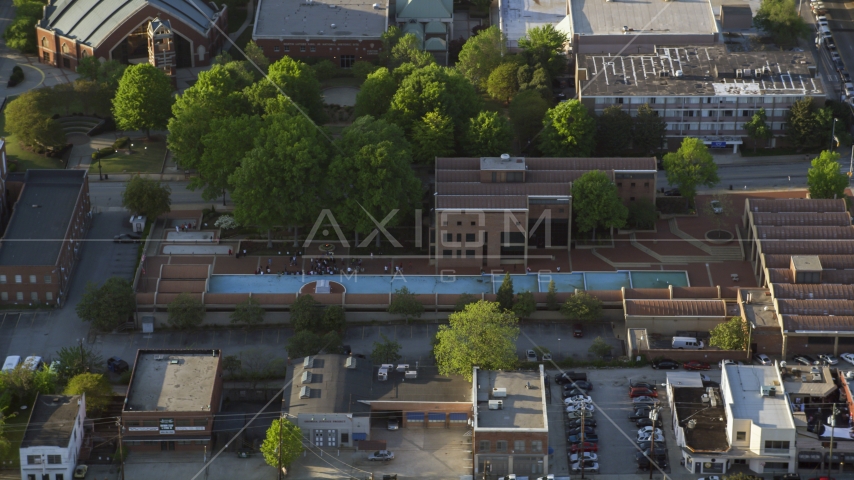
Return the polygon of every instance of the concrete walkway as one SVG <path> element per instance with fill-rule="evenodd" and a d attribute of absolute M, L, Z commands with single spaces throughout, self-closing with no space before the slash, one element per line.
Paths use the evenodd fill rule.
<path fill-rule="evenodd" d="M 229 38 L 233 41 L 236 41 L 244 31 L 245 29 L 250 27 L 254 21 L 254 15 L 255 9 L 253 0 L 249 0 L 246 6 L 248 13 L 244 22 L 238 30 L 233 33 L 229 34 Z M 227 48 L 230 49 L 232 45 L 231 45 Z M 243 46 L 238 46 L 241 48 Z"/>

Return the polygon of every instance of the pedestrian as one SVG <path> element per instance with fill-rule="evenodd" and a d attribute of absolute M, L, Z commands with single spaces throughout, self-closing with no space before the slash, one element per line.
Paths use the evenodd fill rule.
<path fill-rule="evenodd" d="M 229 257 L 232 253 L 232 249 L 230 248 L 229 248 L 228 253 Z"/>
<path fill-rule="evenodd" d="M 179 226 L 176 225 L 175 227 L 176 229 L 176 233 L 180 233 L 180 229 Z"/>
<path fill-rule="evenodd" d="M 558 273 L 561 271 L 561 267 L 559 266 L 557 266 L 556 269 Z"/>
<path fill-rule="evenodd" d="M 267 264 L 270 265 L 272 265 L 272 258 L 268 258 Z"/>
<path fill-rule="evenodd" d="M 384 265 L 384 273 L 386 273 L 387 275 L 388 271 L 388 265 Z"/>
<path fill-rule="evenodd" d="M 247 250 L 243 249 L 242 253 L 245 258 L 246 255 L 246 251 Z"/>
<path fill-rule="evenodd" d="M 271 273 L 271 269 L 270 266 L 267 266 L 266 271 L 267 274 L 270 274 Z"/>

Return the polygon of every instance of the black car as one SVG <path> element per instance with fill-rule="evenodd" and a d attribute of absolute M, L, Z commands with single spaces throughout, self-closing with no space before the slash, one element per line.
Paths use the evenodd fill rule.
<path fill-rule="evenodd" d="M 650 441 L 644 441 L 642 442 L 638 442 L 638 447 L 644 451 L 645 451 L 651 448 L 652 444 Z M 654 447 L 656 451 L 666 451 L 666 444 L 663 442 L 655 442 Z"/>
<path fill-rule="evenodd" d="M 845 70 L 843 70 L 839 72 L 842 84 L 849 82 L 851 82 L 851 77 L 849 73 Z"/>
<path fill-rule="evenodd" d="M 663 450 L 655 450 L 654 455 L 658 464 L 663 467 L 662 462 L 666 462 L 666 456 L 667 458 L 666 450 L 662 449 Z M 640 452 L 636 452 L 636 458 L 639 463 L 643 460 L 648 460 L 648 457 L 652 456 L 652 452 L 648 449 L 644 449 L 644 450 Z"/>
<path fill-rule="evenodd" d="M 637 421 L 645 418 L 649 418 L 650 411 L 650 407 L 644 407 L 642 408 L 638 408 L 628 417 L 630 421 Z"/>
<path fill-rule="evenodd" d="M 567 444 L 577 444 L 581 443 L 582 439 L 580 434 L 575 435 L 570 435 L 567 440 Z M 594 434 L 590 435 L 586 434 L 584 436 L 584 442 L 593 443 L 598 443 L 598 436 Z"/>
<path fill-rule="evenodd" d="M 636 425 L 639 429 L 640 428 L 648 426 L 652 426 L 652 420 L 648 418 L 641 418 L 636 421 Z M 659 419 L 655 422 L 655 427 L 660 428 L 662 427 L 662 421 L 663 420 Z"/>
<path fill-rule="evenodd" d="M 574 389 L 572 388 L 582 389 L 588 391 L 593 390 L 592 384 L 586 381 L 582 380 L 577 380 L 572 382 L 571 382 L 564 385 L 563 388 L 565 390 Z"/>
<path fill-rule="evenodd" d="M 579 395 L 587 396 L 587 392 L 585 390 L 579 389 L 572 389 L 568 390 L 564 390 L 562 393 L 562 398 L 567 398 Z"/>
<path fill-rule="evenodd" d="M 567 428 L 575 428 L 580 427 L 582 423 L 582 418 L 575 419 L 569 420 L 567 424 Z M 596 427 L 597 425 L 595 419 L 589 418 L 584 418 L 583 422 L 585 426 L 589 426 Z"/>
<path fill-rule="evenodd" d="M 544 377 L 544 383 L 546 388 L 549 389 L 550 387 L 550 376 L 547 374 L 545 374 Z"/>
<path fill-rule="evenodd" d="M 795 355 L 792 359 L 796 362 L 803 365 L 810 366 L 817 365 L 819 362 L 812 357 L 808 355 Z"/>
<path fill-rule="evenodd" d="M 129 364 L 125 361 L 118 357 L 110 357 L 107 362 L 108 370 L 117 374 L 121 374 L 129 370 Z"/>
<path fill-rule="evenodd" d="M 141 239 L 141 235 L 137 233 L 124 233 L 114 236 L 114 243 L 140 243 Z"/>
<path fill-rule="evenodd" d="M 556 375 L 554 380 L 556 384 L 560 384 L 561 385 L 572 382 L 572 380 L 583 380 L 587 378 L 586 374 L 573 372 L 565 372 Z"/>
<path fill-rule="evenodd" d="M 584 428 L 585 436 L 592 435 L 596 434 L 595 428 L 591 426 L 587 426 L 586 423 Z M 581 432 L 581 427 L 575 427 L 577 428 L 572 428 L 567 431 L 567 435 L 571 436 L 575 435 L 579 435 Z"/>
<path fill-rule="evenodd" d="M 674 360 L 666 359 L 661 359 L 653 362 L 652 367 L 654 369 L 670 369 L 675 370 L 680 368 L 680 364 Z"/>
<path fill-rule="evenodd" d="M 681 191 L 677 188 L 672 188 L 674 189 L 665 190 L 664 193 L 665 196 L 681 196 Z"/>

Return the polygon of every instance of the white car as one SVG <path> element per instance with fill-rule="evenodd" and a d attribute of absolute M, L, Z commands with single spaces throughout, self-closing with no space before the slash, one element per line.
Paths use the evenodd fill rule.
<path fill-rule="evenodd" d="M 574 396 L 564 399 L 565 406 L 566 405 L 582 403 L 592 403 L 592 398 L 589 396 L 579 395 Z"/>
<path fill-rule="evenodd" d="M 594 462 L 598 461 L 598 457 L 597 453 L 591 452 L 584 452 L 583 455 L 584 460 L 590 461 L 594 461 Z M 570 463 L 577 463 L 580 458 L 580 454 L 576 453 L 577 454 L 572 454 L 569 458 Z"/>
<path fill-rule="evenodd" d="M 822 360 L 831 365 L 837 365 L 839 362 L 837 358 L 832 354 L 819 354 L 818 357 Z"/>
<path fill-rule="evenodd" d="M 394 455 L 393 452 L 385 450 L 382 450 L 372 453 L 368 458 L 369 461 L 389 461 L 394 459 Z"/>
<path fill-rule="evenodd" d="M 571 413 L 583 410 L 592 414 L 596 410 L 592 404 L 582 403 L 577 404 L 571 404 L 566 407 L 566 412 Z"/>
<path fill-rule="evenodd" d="M 718 362 L 719 368 L 723 369 L 726 365 L 732 365 L 736 363 L 733 360 L 729 359 L 724 359 Z"/>
<path fill-rule="evenodd" d="M 639 435 L 646 435 L 651 433 L 652 431 L 652 426 L 647 426 L 639 429 L 637 433 Z M 655 434 L 657 435 L 661 435 L 663 434 L 661 429 L 659 428 L 655 428 Z"/>
<path fill-rule="evenodd" d="M 548 361 L 552 360 L 552 354 L 550 353 L 544 353 L 542 356 L 542 361 Z"/>
<path fill-rule="evenodd" d="M 529 362 L 537 362 L 538 358 L 534 350 L 530 349 L 529 348 L 526 352 L 526 360 Z"/>
<path fill-rule="evenodd" d="M 844 353 L 840 355 L 841 359 L 853 365 L 854 365 L 854 354 L 850 353 Z"/>
<path fill-rule="evenodd" d="M 42 365 L 42 357 L 38 356 L 27 356 L 23 363 L 24 368 L 34 371 L 38 370 Z"/>
<path fill-rule="evenodd" d="M 659 434 L 654 436 L 654 440 L 653 441 L 653 436 L 650 434 L 641 434 L 643 435 L 638 435 L 637 440 L 637 442 L 648 442 L 646 441 L 664 442 L 665 440 L 663 436 L 664 435 Z"/>
<path fill-rule="evenodd" d="M 589 460 L 584 462 L 584 472 L 597 473 L 599 472 L 599 466 L 598 462 L 590 461 Z M 573 472 L 581 472 L 581 462 L 577 462 L 573 463 L 571 467 Z"/>

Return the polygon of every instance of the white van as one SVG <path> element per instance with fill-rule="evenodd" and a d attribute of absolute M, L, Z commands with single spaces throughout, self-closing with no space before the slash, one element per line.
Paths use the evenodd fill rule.
<path fill-rule="evenodd" d="M 672 342 L 672 349 L 687 349 L 700 350 L 704 348 L 704 343 L 700 341 L 693 337 L 673 337 Z"/>
<path fill-rule="evenodd" d="M 4 365 L 3 363 L 2 371 L 10 371 L 15 369 L 21 362 L 21 356 L 8 356 L 5 360 Z"/>

